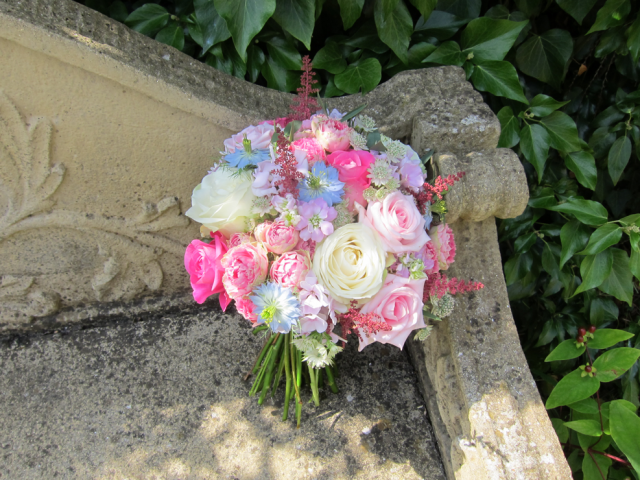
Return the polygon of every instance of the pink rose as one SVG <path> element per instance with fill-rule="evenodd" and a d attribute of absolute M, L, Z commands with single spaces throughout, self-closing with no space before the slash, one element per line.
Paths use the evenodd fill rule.
<path fill-rule="evenodd" d="M 393 253 L 417 252 L 430 240 L 424 228 L 425 221 L 416 206 L 412 197 L 396 191 L 389 195 L 381 202 L 376 201 L 369 204 L 365 212 L 364 207 L 359 207 L 359 223 L 363 223 L 369 226 L 379 233 L 386 250 Z"/>
<path fill-rule="evenodd" d="M 298 291 L 298 287 L 300 283 L 311 269 L 311 261 L 308 251 L 291 251 L 283 254 L 271 265 L 270 274 L 271 279 L 282 286 L 291 288 L 294 292 Z"/>
<path fill-rule="evenodd" d="M 235 300 L 236 309 L 244 318 L 250 321 L 255 324 L 257 320 L 257 316 L 252 312 L 255 306 L 248 296 L 246 297 L 240 297 Z"/>
<path fill-rule="evenodd" d="M 416 253 L 416 257 L 422 260 L 425 266 L 424 272 L 428 275 L 434 274 L 439 272 L 440 268 L 437 259 L 437 254 L 436 250 L 432 241 L 428 241 L 422 248 L 419 252 Z"/>
<path fill-rule="evenodd" d="M 274 132 L 274 125 L 264 124 L 256 126 L 250 126 L 226 140 L 223 143 L 227 152 L 232 153 L 238 149 L 242 150 L 244 148 L 243 143 L 244 135 L 247 134 L 247 139 L 251 141 L 251 149 L 263 149 L 268 148 L 271 143 L 271 138 Z"/>
<path fill-rule="evenodd" d="M 185 267 L 190 276 L 190 282 L 193 289 L 193 295 L 196 302 L 202 304 L 211 295 L 224 292 L 224 287 L 222 281 L 224 269 L 220 263 L 220 258 L 227 252 L 228 248 L 224 237 L 220 232 L 216 232 L 211 235 L 212 239 L 211 243 L 206 243 L 199 240 L 193 240 L 186 248 L 184 260 Z"/>
<path fill-rule="evenodd" d="M 231 298 L 234 299 L 247 295 L 252 291 L 254 287 L 264 282 L 266 278 L 268 270 L 268 263 L 267 252 L 258 243 L 245 243 L 232 248 L 222 257 L 221 263 L 225 270 L 222 281 L 226 291 Z"/>
<path fill-rule="evenodd" d="M 364 336 L 359 345 L 359 352 L 369 344 L 377 341 L 385 344 L 390 343 L 402 349 L 405 342 L 411 331 L 425 327 L 422 310 L 424 305 L 422 301 L 424 285 L 426 279 L 412 280 L 388 274 L 380 291 L 360 309 L 362 314 L 371 313 L 377 314 L 393 328 L 389 331 L 381 331 L 370 337 Z"/>
<path fill-rule="evenodd" d="M 266 240 L 266 233 L 270 226 L 273 222 L 269 221 L 265 221 L 265 222 L 258 224 L 254 229 L 254 235 L 256 239 L 260 242 L 264 243 Z"/>
<path fill-rule="evenodd" d="M 434 247 L 436 251 L 438 264 L 440 270 L 447 270 L 449 266 L 454 260 L 456 249 L 453 233 L 450 227 L 446 224 L 441 224 L 436 227 L 434 227 L 428 232 L 431 236 Z"/>
<path fill-rule="evenodd" d="M 287 226 L 284 221 L 279 220 L 269 225 L 264 234 L 264 245 L 269 251 L 280 255 L 293 249 L 298 242 L 299 238 L 299 234 L 294 226 Z"/>
<path fill-rule="evenodd" d="M 346 124 L 338 120 L 321 116 L 317 116 L 312 122 L 312 129 L 318 141 L 323 148 L 329 152 L 333 152 L 350 148 L 350 136 L 352 129 Z"/>
<path fill-rule="evenodd" d="M 229 248 L 237 246 L 244 243 L 251 243 L 255 241 L 254 237 L 249 233 L 235 233 L 230 237 L 229 242 Z"/>
<path fill-rule="evenodd" d="M 370 153 L 366 151 L 352 151 L 337 151 L 331 154 L 327 158 L 327 163 L 336 168 L 339 173 L 339 180 L 345 183 L 345 196 L 349 201 L 349 210 L 354 211 L 354 203 L 357 202 L 366 207 L 366 202 L 362 194 L 364 190 L 371 185 L 371 181 L 368 170 L 371 164 L 375 162 L 374 156 Z"/>

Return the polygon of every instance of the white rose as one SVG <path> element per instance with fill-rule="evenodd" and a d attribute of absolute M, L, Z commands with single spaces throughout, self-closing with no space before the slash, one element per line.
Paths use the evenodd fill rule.
<path fill-rule="evenodd" d="M 319 283 L 327 289 L 335 300 L 348 305 L 354 299 L 362 304 L 375 295 L 381 288 L 383 284 L 387 258 L 382 242 L 378 234 L 371 228 L 365 224 L 356 223 L 346 225 L 340 228 L 317 245 L 314 257 L 312 270 L 316 274 Z"/>
<path fill-rule="evenodd" d="M 209 228 L 212 232 L 219 231 L 228 238 L 235 233 L 244 232 L 247 217 L 251 216 L 252 201 L 256 198 L 252 191 L 252 176 L 246 172 L 240 175 L 233 174 L 235 169 L 222 168 L 204 177 L 201 183 L 192 192 L 192 207 L 186 212 L 187 216 Z"/>

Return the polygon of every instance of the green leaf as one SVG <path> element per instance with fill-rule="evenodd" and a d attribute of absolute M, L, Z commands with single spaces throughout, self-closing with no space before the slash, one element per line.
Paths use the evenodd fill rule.
<path fill-rule="evenodd" d="M 594 54 L 595 58 L 602 58 L 623 47 L 626 51 L 626 40 L 624 34 L 625 26 L 619 26 L 608 29 L 601 34 L 599 43 L 596 47 Z"/>
<path fill-rule="evenodd" d="M 598 414 L 598 410 L 599 411 L 597 402 L 592 398 L 587 398 L 581 401 L 568 405 L 568 407 L 578 412 L 586 414 Z"/>
<path fill-rule="evenodd" d="M 630 4 L 629 0 L 607 0 L 603 7 L 598 11 L 595 23 L 587 33 L 587 35 L 597 31 L 603 30 L 622 24 L 624 20 L 630 11 Z"/>
<path fill-rule="evenodd" d="M 406 6 L 403 1 L 396 1 L 395 8 L 391 11 L 385 12 L 383 7 L 384 1 L 377 0 L 374 9 L 374 16 L 377 29 L 380 38 L 398 57 L 404 64 L 408 64 L 408 49 L 413 29 L 413 22 L 410 14 Z"/>
<path fill-rule="evenodd" d="M 165 27 L 155 36 L 155 40 L 162 43 L 169 45 L 181 51 L 184 46 L 184 33 L 182 27 L 176 22 L 172 22 Z"/>
<path fill-rule="evenodd" d="M 331 75 L 328 80 L 324 93 L 324 97 L 329 98 L 338 96 L 342 96 L 346 93 L 336 87 L 334 81 L 334 77 L 335 76 Z"/>
<path fill-rule="evenodd" d="M 472 54 L 473 63 L 482 63 L 488 60 L 503 60 L 522 30 L 528 23 L 528 21 L 519 22 L 515 22 L 507 20 L 499 20 L 486 17 L 482 17 L 471 21 L 462 33 L 460 45 L 463 52 L 467 58 Z"/>
<path fill-rule="evenodd" d="M 598 437 L 603 434 L 600 424 L 594 420 L 583 419 L 569 422 L 565 422 L 565 427 L 581 433 L 585 435 Z"/>
<path fill-rule="evenodd" d="M 575 339 L 569 339 L 562 342 L 545 358 L 545 362 L 557 361 L 564 360 L 568 360 L 576 358 L 583 354 L 586 351 L 584 346 L 577 347 Z"/>
<path fill-rule="evenodd" d="M 618 243 L 622 236 L 622 232 L 621 227 L 611 222 L 600 227 L 594 231 L 589 240 L 587 247 L 583 251 L 576 253 L 579 255 L 595 255 L 607 248 Z"/>
<path fill-rule="evenodd" d="M 550 137 L 546 129 L 537 124 L 525 124 L 520 132 L 520 147 L 525 157 L 534 167 L 538 176 L 538 184 L 542 181 L 545 166 L 548 156 Z"/>
<path fill-rule="evenodd" d="M 129 14 L 126 5 L 120 0 L 115 0 L 109 7 L 109 16 L 114 19 L 122 23 L 125 23 L 127 18 Z"/>
<path fill-rule="evenodd" d="M 433 37 L 440 41 L 446 40 L 452 37 L 457 32 L 459 28 L 467 23 L 468 19 L 459 18 L 452 14 L 442 11 L 434 10 L 429 17 L 425 20 L 425 17 L 421 17 L 416 24 L 415 28 L 415 32 L 418 32 L 425 37 Z"/>
<path fill-rule="evenodd" d="M 287 70 L 283 68 L 269 56 L 261 67 L 261 73 L 267 81 L 267 87 L 281 91 L 287 91 Z"/>
<path fill-rule="evenodd" d="M 520 132 L 519 119 L 513 115 L 513 111 L 510 107 L 506 106 L 499 111 L 497 115 L 501 125 L 501 133 L 498 145 L 498 148 L 511 148 L 517 144 L 520 140 Z"/>
<path fill-rule="evenodd" d="M 593 453 L 585 453 L 582 464 L 583 480 L 602 480 L 603 476 L 606 480 L 608 473 L 608 471 L 612 463 L 611 459 L 602 455 Z"/>
<path fill-rule="evenodd" d="M 640 419 L 635 413 L 631 412 L 624 406 L 620 400 L 611 402 L 610 413 L 610 422 L 611 434 L 618 447 L 624 453 L 636 472 L 640 472 L 640 443 L 638 440 L 638 432 L 640 432 Z"/>
<path fill-rule="evenodd" d="M 588 347 L 592 349 L 605 349 L 613 346 L 620 342 L 634 337 L 634 334 L 623 330 L 611 329 L 597 329 L 594 334 L 594 338 L 588 341 Z"/>
<path fill-rule="evenodd" d="M 624 400 L 615 400 L 619 407 L 625 408 L 631 412 L 635 414 L 637 407 L 632 403 L 628 401 Z M 611 402 L 606 402 L 601 405 L 601 412 L 604 418 L 610 419 L 610 412 Z"/>
<path fill-rule="evenodd" d="M 376 26 L 373 22 L 368 22 L 358 29 L 358 30 L 352 37 L 344 41 L 344 44 L 348 46 L 370 50 L 378 54 L 386 53 L 389 49 L 389 47 L 381 41 Z"/>
<path fill-rule="evenodd" d="M 558 333 L 556 327 L 555 322 L 551 320 L 547 320 L 543 326 L 542 330 L 540 334 L 537 342 L 534 347 L 537 347 L 549 344 L 556 337 Z"/>
<path fill-rule="evenodd" d="M 513 256 L 504 264 L 504 268 L 506 284 L 510 285 L 525 277 L 530 270 L 533 262 L 533 257 L 529 254 L 526 253 Z"/>
<path fill-rule="evenodd" d="M 596 369 L 596 376 L 600 382 L 610 382 L 616 379 L 626 372 L 637 360 L 640 356 L 640 349 L 625 347 L 620 347 L 608 351 L 604 353 L 594 361 L 593 365 Z"/>
<path fill-rule="evenodd" d="M 581 25 L 584 18 L 594 6 L 597 0 L 556 0 L 557 4 L 565 11 L 570 15 Z"/>
<path fill-rule="evenodd" d="M 344 30 L 348 30 L 356 21 L 360 17 L 364 3 L 364 0 L 337 0 L 340 7 L 340 14 L 342 19 Z"/>
<path fill-rule="evenodd" d="M 435 8 L 437 0 L 410 0 L 414 7 L 419 11 L 423 18 L 429 18 L 432 12 Z"/>
<path fill-rule="evenodd" d="M 544 246 L 541 260 L 543 268 L 550 276 L 557 278 L 559 274 L 559 270 L 555 255 L 551 249 L 550 244 L 545 242 Z"/>
<path fill-rule="evenodd" d="M 335 43 L 331 42 L 317 52 L 312 61 L 313 67 L 316 69 L 323 69 L 334 74 L 338 74 L 345 70 L 347 66 L 347 63 L 343 55 L 341 46 Z"/>
<path fill-rule="evenodd" d="M 611 252 L 613 257 L 613 264 L 610 274 L 599 287 L 600 290 L 614 296 L 619 300 L 627 302 L 632 307 L 633 284 L 631 271 L 629 267 L 629 257 L 625 251 L 620 249 L 610 248 L 607 252 Z"/>
<path fill-rule="evenodd" d="M 281 36 L 274 36 L 266 39 L 267 49 L 270 56 L 279 66 L 287 70 L 300 70 L 302 65 L 302 58 L 299 52 L 291 41 Z"/>
<path fill-rule="evenodd" d="M 518 238 L 514 243 L 514 249 L 516 253 L 524 253 L 529 250 L 529 249 L 535 242 L 538 237 L 535 232 L 530 232 Z"/>
<path fill-rule="evenodd" d="M 634 62 L 637 63 L 640 59 L 640 15 L 638 15 L 636 19 L 631 26 L 627 29 L 626 33 L 627 39 L 627 46 L 629 50 Z"/>
<path fill-rule="evenodd" d="M 573 51 L 573 40 L 568 31 L 559 29 L 551 29 L 540 35 L 533 35 L 517 49 L 516 60 L 522 72 L 550 85 L 559 90 L 570 58 Z"/>
<path fill-rule="evenodd" d="M 136 31 L 149 36 L 153 35 L 168 24 L 170 16 L 166 9 L 159 5 L 150 3 L 142 6 L 131 13 L 127 18 L 125 22 L 128 27 Z"/>
<path fill-rule="evenodd" d="M 619 314 L 619 309 L 613 300 L 609 298 L 605 298 L 597 297 L 592 300 L 590 306 L 590 320 L 591 324 L 598 326 L 602 325 L 603 323 L 616 321 Z"/>
<path fill-rule="evenodd" d="M 247 51 L 248 56 L 247 59 L 247 70 L 249 74 L 249 82 L 255 83 L 260 73 L 261 68 L 265 61 L 265 55 L 261 48 L 255 45 L 250 45 Z"/>
<path fill-rule="evenodd" d="M 577 294 L 597 287 L 602 284 L 612 271 L 613 259 L 613 255 L 610 249 L 599 253 L 600 254 L 585 257 L 580 266 L 580 271 L 583 282 L 576 290 L 573 296 L 577 295 Z"/>
<path fill-rule="evenodd" d="M 552 424 L 560 442 L 565 444 L 569 438 L 569 433 L 568 429 L 564 426 L 564 422 L 558 418 L 550 418 Z"/>
<path fill-rule="evenodd" d="M 624 170 L 627 165 L 631 155 L 631 143 L 628 137 L 624 136 L 617 139 L 611 148 L 608 155 L 608 170 L 615 186 L 617 184 Z"/>
<path fill-rule="evenodd" d="M 386 15 L 390 14 L 395 8 L 397 6 L 398 0 L 376 0 L 376 3 L 379 4 L 379 7 L 383 12 Z"/>
<path fill-rule="evenodd" d="M 366 103 L 365 103 L 348 112 L 341 117 L 340 121 L 344 123 L 345 123 L 352 118 L 353 118 L 359 114 L 366 109 L 367 105 Z"/>
<path fill-rule="evenodd" d="M 630 258 L 629 267 L 631 272 L 635 277 L 636 279 L 640 280 L 640 253 L 632 248 L 630 254 Z"/>
<path fill-rule="evenodd" d="M 574 152 L 582 149 L 582 144 L 579 138 L 577 128 L 573 119 L 563 112 L 556 111 L 551 114 L 541 119 L 540 121 L 548 131 L 550 139 L 550 146 L 558 150 L 566 152 Z"/>
<path fill-rule="evenodd" d="M 504 61 L 487 61 L 482 64 L 477 65 L 471 77 L 471 80 L 476 88 L 481 91 L 486 91 L 495 95 L 507 98 L 528 104 L 521 87 L 516 70 L 511 63 Z"/>
<path fill-rule="evenodd" d="M 231 34 L 236 49 L 241 58 L 246 62 L 247 56 L 247 48 L 252 39 L 262 30 L 267 21 L 273 14 L 276 6 L 276 0 L 214 0 L 214 4 L 217 11 L 224 20 Z"/>
<path fill-rule="evenodd" d="M 453 41 L 448 41 L 443 43 L 432 53 L 421 62 L 424 63 L 436 63 L 446 65 L 451 65 L 462 66 L 466 59 L 466 57 L 460 50 L 458 43 Z"/>
<path fill-rule="evenodd" d="M 575 215 L 578 220 L 587 225 L 600 225 L 607 222 L 608 213 L 605 207 L 601 204 L 595 201 L 579 199 L 571 197 L 565 203 L 549 208 L 549 210 L 572 214 Z"/>
<path fill-rule="evenodd" d="M 371 90 L 377 86 L 381 79 L 381 66 L 378 60 L 374 58 L 369 58 L 355 64 L 349 65 L 345 71 L 335 76 L 334 79 L 336 87 L 347 93 L 352 94 L 358 93 L 361 89 L 363 94 Z"/>
<path fill-rule="evenodd" d="M 616 138 L 615 134 L 609 132 L 607 127 L 601 127 L 596 130 L 591 136 L 588 143 L 594 152 L 594 157 L 597 159 L 603 158 L 609 151 Z"/>
<path fill-rule="evenodd" d="M 228 29 L 225 20 L 220 16 L 215 8 L 213 0 L 194 0 L 195 15 L 196 23 L 199 28 L 200 34 L 198 38 L 194 36 L 190 26 L 190 32 L 193 39 L 196 43 L 202 47 L 201 56 L 205 55 L 211 47 L 230 38 L 231 34 Z"/>
<path fill-rule="evenodd" d="M 587 244 L 590 234 L 590 230 L 577 220 L 573 220 L 563 225 L 561 229 L 560 235 L 562 247 L 560 262 L 560 268 L 578 251 L 583 249 Z"/>
<path fill-rule="evenodd" d="M 582 371 L 577 369 L 572 372 L 561 379 L 551 393 L 545 405 L 548 410 L 559 406 L 571 404 L 592 396 L 599 388 L 600 382 L 595 377 L 581 376 Z"/>
<path fill-rule="evenodd" d="M 438 0 L 436 8 L 438 10 L 447 12 L 462 18 L 472 19 L 477 18 L 480 14 L 481 4 L 481 0 Z"/>
<path fill-rule="evenodd" d="M 529 110 L 538 117 L 545 117 L 549 115 L 560 108 L 569 103 L 569 101 L 560 102 L 549 96 L 542 94 L 537 94 L 531 101 Z"/>
<path fill-rule="evenodd" d="M 273 18 L 284 30 L 303 43 L 309 51 L 311 47 L 311 38 L 315 23 L 315 0 L 277 0 Z"/>
<path fill-rule="evenodd" d="M 556 198 L 553 189 L 549 187 L 542 188 L 538 188 L 533 190 L 530 194 L 528 205 L 534 208 L 546 208 L 554 206 L 557 204 Z"/>
<path fill-rule="evenodd" d="M 636 225 L 640 226 L 640 214 L 633 214 L 620 219 L 621 223 L 626 226 L 632 225 Z"/>
<path fill-rule="evenodd" d="M 595 190 L 597 182 L 597 170 L 594 157 L 589 153 L 585 151 L 569 152 L 564 159 L 566 167 L 576 175 L 576 179 L 584 186 L 592 190 Z"/>

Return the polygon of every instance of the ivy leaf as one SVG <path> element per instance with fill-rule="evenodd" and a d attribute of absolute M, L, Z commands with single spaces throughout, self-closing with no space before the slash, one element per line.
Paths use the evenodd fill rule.
<path fill-rule="evenodd" d="M 149 3 L 133 11 L 127 18 L 125 22 L 128 27 L 140 33 L 151 36 L 167 25 L 170 16 L 165 8 L 157 4 Z"/>
<path fill-rule="evenodd" d="M 563 225 L 561 229 L 560 235 L 562 247 L 560 262 L 560 269 L 574 254 L 574 253 L 582 249 L 586 246 L 590 235 L 590 229 L 577 220 L 573 220 Z"/>
<path fill-rule="evenodd" d="M 582 463 L 583 480 L 602 480 L 603 476 L 607 479 L 608 471 L 612 463 L 612 459 L 599 454 L 590 453 L 585 453 Z M 589 444 L 594 444 L 593 440 L 590 439 Z"/>
<path fill-rule="evenodd" d="M 183 28 L 176 22 L 171 22 L 171 23 L 158 32 L 158 33 L 155 37 L 156 41 L 169 45 L 181 51 L 184 46 L 184 35 Z"/>
<path fill-rule="evenodd" d="M 338 96 L 342 96 L 346 93 L 336 87 L 334 81 L 334 77 L 335 76 L 331 75 L 328 80 L 324 93 L 324 97 L 329 98 Z"/>
<path fill-rule="evenodd" d="M 640 14 L 626 32 L 627 38 L 627 45 L 635 64 L 640 60 Z"/>
<path fill-rule="evenodd" d="M 273 14 L 276 6 L 276 0 L 214 0 L 214 4 L 217 11 L 226 22 L 227 27 L 231 34 L 236 49 L 241 58 L 246 62 L 247 56 L 247 47 L 256 34 L 262 30 L 267 21 Z"/>
<path fill-rule="evenodd" d="M 356 21 L 360 17 L 364 3 L 364 0 L 337 0 L 340 7 L 340 14 L 342 19 L 344 30 L 348 30 Z"/>
<path fill-rule="evenodd" d="M 623 330 L 613 329 L 597 329 L 594 334 L 594 338 L 588 341 L 588 347 L 592 349 L 605 349 L 613 346 L 620 342 L 634 337 L 634 334 Z"/>
<path fill-rule="evenodd" d="M 629 265 L 629 257 L 625 251 L 619 249 L 611 248 L 604 251 L 612 253 L 613 262 L 611 272 L 598 288 L 605 293 L 612 295 L 619 300 L 627 302 L 631 307 L 632 303 L 633 287 L 632 274 Z"/>
<path fill-rule="evenodd" d="M 525 277 L 526 275 L 531 269 L 533 262 L 533 257 L 527 253 L 512 256 L 504 265 L 504 269 L 506 284 L 510 285 Z"/>
<path fill-rule="evenodd" d="M 524 253 L 528 251 L 530 247 L 534 244 L 537 238 L 538 238 L 535 232 L 530 232 L 526 234 L 519 237 L 514 243 L 514 249 L 516 253 Z"/>
<path fill-rule="evenodd" d="M 573 198 L 569 198 L 565 203 L 557 205 L 558 206 L 548 208 L 549 210 L 572 214 L 575 215 L 578 220 L 587 225 L 601 225 L 607 222 L 608 213 L 605 207 L 601 204 L 595 201 Z"/>
<path fill-rule="evenodd" d="M 347 66 L 347 63 L 343 55 L 341 46 L 335 43 L 331 42 L 317 52 L 312 61 L 313 67 L 316 69 L 323 69 L 334 74 L 338 74 L 345 70 Z"/>
<path fill-rule="evenodd" d="M 569 339 L 562 342 L 546 357 L 544 361 L 547 362 L 573 359 L 578 357 L 584 353 L 585 349 L 584 345 L 579 347 L 576 346 L 576 341 L 573 339 Z"/>
<path fill-rule="evenodd" d="M 604 353 L 595 360 L 593 365 L 596 370 L 596 376 L 600 382 L 610 382 L 616 379 L 626 372 L 637 360 L 640 356 L 640 349 L 625 347 L 619 347 L 611 350 Z"/>
<path fill-rule="evenodd" d="M 374 14 L 375 22 L 380 39 L 396 54 L 404 64 L 408 64 L 408 50 L 411 37 L 413 30 L 413 22 L 410 14 L 406 6 L 403 1 L 396 1 L 395 7 L 390 11 L 386 12 L 383 6 L 385 2 L 381 0 L 377 0 L 374 9 Z"/>
<path fill-rule="evenodd" d="M 624 170 L 627 165 L 631 155 L 631 143 L 628 137 L 624 136 L 617 139 L 611 148 L 608 155 L 608 170 L 614 185 L 617 184 Z"/>
<path fill-rule="evenodd" d="M 616 138 L 615 134 L 609 132 L 609 128 L 605 127 L 602 127 L 595 130 L 591 136 L 588 143 L 589 147 L 593 150 L 595 159 L 600 159 L 607 155 Z"/>
<path fill-rule="evenodd" d="M 481 0 L 438 0 L 436 8 L 438 10 L 447 12 L 457 16 L 460 18 L 465 18 L 470 19 L 477 18 L 480 14 L 481 4 Z"/>
<path fill-rule="evenodd" d="M 559 29 L 551 29 L 540 35 L 533 35 L 518 48 L 516 55 L 517 63 L 522 72 L 550 85 L 559 90 L 566 71 L 567 65 L 573 51 L 573 40 L 568 31 Z"/>
<path fill-rule="evenodd" d="M 547 320 L 544 324 L 535 347 L 538 347 L 549 344 L 557 335 L 557 331 L 556 329 L 555 322 L 551 320 Z"/>
<path fill-rule="evenodd" d="M 507 98 L 528 104 L 521 87 L 516 70 L 511 63 L 504 61 L 487 61 L 476 66 L 470 80 L 479 91 L 486 91 L 495 95 Z"/>
<path fill-rule="evenodd" d="M 592 190 L 595 190 L 597 182 L 597 170 L 594 157 L 589 153 L 585 151 L 576 151 L 567 154 L 564 159 L 566 167 L 574 173 L 580 184 Z"/>
<path fill-rule="evenodd" d="M 580 266 L 580 271 L 583 282 L 576 290 L 573 295 L 574 296 L 580 293 L 597 287 L 602 284 L 612 271 L 613 261 L 613 254 L 611 249 L 602 252 L 597 255 L 589 256 L 585 257 Z"/>
<path fill-rule="evenodd" d="M 622 236 L 622 232 L 621 227 L 611 222 L 600 227 L 594 231 L 589 240 L 587 247 L 583 251 L 576 253 L 579 255 L 595 255 L 619 242 Z"/>
<path fill-rule="evenodd" d="M 549 243 L 545 243 L 543 249 L 542 257 L 541 260 L 543 268 L 549 275 L 555 278 L 559 277 L 559 270 L 557 261 L 555 256 L 551 248 Z"/>
<path fill-rule="evenodd" d="M 261 48 L 255 45 L 250 45 L 247 51 L 248 56 L 247 59 L 247 70 L 249 74 L 249 82 L 255 83 L 260 73 L 261 68 L 265 61 L 265 55 Z"/>
<path fill-rule="evenodd" d="M 631 249 L 629 267 L 631 272 L 635 277 L 636 279 L 640 280 L 640 253 L 633 248 Z"/>
<path fill-rule="evenodd" d="M 582 149 L 582 145 L 579 138 L 577 128 L 573 119 L 563 112 L 556 111 L 551 114 L 541 119 L 540 121 L 548 131 L 550 139 L 550 146 L 558 150 L 565 152 L 574 152 Z"/>
<path fill-rule="evenodd" d="M 553 189 L 549 187 L 539 189 L 535 189 L 531 192 L 528 204 L 530 206 L 533 208 L 546 208 L 554 206 L 557 204 L 556 198 Z"/>
<path fill-rule="evenodd" d="M 597 0 L 556 0 L 557 4 L 566 12 L 570 15 L 581 25 L 584 18 L 594 6 Z"/>
<path fill-rule="evenodd" d="M 588 376 L 582 377 L 580 368 L 572 372 L 561 379 L 552 391 L 545 405 L 547 410 L 560 406 L 574 403 L 589 397 L 595 393 L 599 388 L 600 382 L 597 378 Z"/>
<path fill-rule="evenodd" d="M 607 0 L 603 7 L 598 11 L 595 23 L 587 33 L 587 35 L 597 31 L 604 30 L 622 24 L 624 20 L 629 13 L 631 8 L 629 0 Z"/>
<path fill-rule="evenodd" d="M 277 0 L 273 18 L 284 30 L 303 43 L 309 51 L 311 47 L 311 38 L 315 23 L 315 0 Z"/>
<path fill-rule="evenodd" d="M 501 133 L 498 145 L 498 148 L 511 148 L 517 144 L 520 140 L 520 130 L 519 119 L 513 115 L 513 111 L 510 107 L 506 106 L 499 111 L 497 115 L 501 125 Z"/>
<path fill-rule="evenodd" d="M 548 155 L 550 141 L 550 137 L 546 129 L 537 124 L 525 124 L 520 132 L 520 147 L 525 157 L 534 167 L 538 176 L 538 184 L 542 181 L 545 166 Z"/>
<path fill-rule="evenodd" d="M 421 17 L 416 24 L 415 28 L 415 32 L 418 32 L 425 37 L 433 37 L 440 41 L 447 40 L 457 33 L 458 29 L 467 23 L 469 19 L 459 18 L 452 14 L 442 11 L 434 10 L 429 17 L 425 20 L 425 17 Z"/>
<path fill-rule="evenodd" d="M 453 41 L 445 41 L 438 48 L 422 61 L 422 63 L 436 63 L 444 65 L 451 65 L 462 66 L 466 59 L 466 57 L 460 50 L 458 43 Z"/>
<path fill-rule="evenodd" d="M 267 81 L 267 87 L 281 91 L 287 91 L 287 70 L 279 65 L 272 57 L 268 57 L 261 68 L 261 73 Z"/>
<path fill-rule="evenodd" d="M 640 472 L 640 445 L 638 441 L 638 433 L 640 430 L 640 418 L 634 413 L 630 411 L 623 405 L 621 400 L 616 400 L 611 402 L 610 411 L 610 424 L 611 434 L 616 444 L 627 457 L 636 472 Z"/>
<path fill-rule="evenodd" d="M 266 40 L 267 48 L 270 57 L 281 67 L 287 70 L 300 70 L 302 65 L 302 58 L 300 54 L 293 43 L 287 39 L 281 36 L 272 36 Z"/>
<path fill-rule="evenodd" d="M 435 8 L 437 0 L 410 0 L 411 2 L 421 14 L 423 18 L 429 18 L 432 12 Z"/>
<path fill-rule="evenodd" d="M 467 58 L 471 57 L 474 63 L 482 63 L 488 60 L 503 60 L 507 53 L 513 45 L 519 34 L 529 21 L 516 22 L 505 20 L 500 20 L 487 17 L 482 17 L 471 21 L 462 33 L 460 45 L 463 52 Z"/>
<path fill-rule="evenodd" d="M 220 16 L 215 8 L 213 0 L 194 0 L 195 17 L 197 25 L 199 26 L 201 34 L 201 38 L 196 38 L 192 35 L 193 40 L 203 48 L 200 56 L 204 56 L 212 46 L 224 41 L 232 36 L 228 29 L 225 20 Z"/>
<path fill-rule="evenodd" d="M 538 94 L 531 100 L 530 107 L 530 112 L 539 117 L 545 117 L 549 115 L 560 108 L 569 103 L 569 101 L 560 102 L 549 96 L 542 94 Z"/>
<path fill-rule="evenodd" d="M 597 437 L 601 436 L 603 433 L 600 424 L 596 420 L 583 419 L 569 422 L 565 422 L 565 427 L 585 435 Z"/>
<path fill-rule="evenodd" d="M 382 42 L 377 32 L 376 25 L 372 22 L 368 22 L 358 29 L 358 30 L 352 37 L 344 41 L 344 44 L 352 47 L 370 50 L 380 55 L 381 54 L 386 52 L 390 49 L 386 44 Z"/>
<path fill-rule="evenodd" d="M 397 5 L 399 0 L 376 0 L 376 3 L 379 4 L 379 8 L 381 8 L 385 15 L 389 14 L 395 9 Z"/>
<path fill-rule="evenodd" d="M 602 298 L 598 297 L 591 300 L 590 311 L 590 322 L 594 325 L 599 326 L 606 322 L 616 321 L 619 314 L 619 309 L 613 300 L 609 298 Z"/>
<path fill-rule="evenodd" d="M 361 89 L 363 94 L 371 90 L 377 86 L 381 79 L 381 66 L 378 60 L 374 58 L 369 58 L 350 65 L 341 73 L 335 76 L 334 80 L 336 87 L 347 93 L 352 94 L 358 93 Z"/>

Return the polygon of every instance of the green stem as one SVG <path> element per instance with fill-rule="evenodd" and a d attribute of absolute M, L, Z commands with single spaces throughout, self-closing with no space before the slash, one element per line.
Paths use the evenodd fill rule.
<path fill-rule="evenodd" d="M 261 365 L 259 370 L 257 374 L 251 389 L 248 396 L 254 396 L 257 392 L 259 386 L 262 385 L 263 380 L 266 370 L 269 361 L 272 353 L 272 349 L 271 345 L 270 345 L 264 361 Z"/>
<path fill-rule="evenodd" d="M 313 400 L 317 408 L 320 405 L 318 387 L 318 374 L 322 372 L 316 372 L 314 368 L 310 365 L 308 365 L 309 374 Z"/>
<path fill-rule="evenodd" d="M 284 356 L 288 355 L 288 352 L 284 349 L 283 348 L 283 353 L 281 357 L 279 362 L 278 369 L 274 382 L 271 388 L 272 388 L 271 394 L 272 398 L 274 397 L 277 389 L 279 385 L 282 374 L 284 370 Z"/>
<path fill-rule="evenodd" d="M 291 332 L 285 336 L 284 358 L 285 372 L 286 377 L 285 390 L 285 395 L 283 415 L 282 419 L 283 421 L 287 420 L 290 400 L 292 374 L 290 361 L 291 349 L 290 343 L 291 339 Z"/>
<path fill-rule="evenodd" d="M 319 369 L 316 373 L 317 373 L 317 380 L 318 388 L 319 390 L 323 389 L 324 385 L 324 376 L 323 369 Z"/>
<path fill-rule="evenodd" d="M 275 366 L 275 360 L 279 351 L 283 338 L 281 334 L 276 335 L 277 340 L 276 341 L 275 346 L 273 346 L 269 355 L 269 360 L 268 364 L 264 378 L 263 386 L 261 395 L 258 401 L 260 405 L 263 403 L 270 386 Z"/>
<path fill-rule="evenodd" d="M 296 376 L 297 374 L 296 383 L 296 418 L 297 428 L 300 427 L 302 406 L 302 402 L 300 394 L 301 385 L 302 377 L 302 355 L 300 351 L 296 349 Z"/>
<path fill-rule="evenodd" d="M 338 389 L 336 384 L 335 381 L 332 369 L 330 366 L 326 366 L 328 367 L 325 367 L 326 375 L 327 373 L 328 384 L 331 390 L 334 394 L 338 394 Z"/>
<path fill-rule="evenodd" d="M 290 366 L 292 374 L 292 381 L 293 387 L 290 394 L 290 399 L 292 399 L 296 393 L 298 387 L 297 386 L 296 378 L 297 378 L 296 364 L 295 351 L 295 346 L 292 344 L 290 344 Z"/>
<path fill-rule="evenodd" d="M 253 374 L 257 373 L 259 368 L 260 368 L 261 362 L 271 344 L 272 344 L 272 340 L 271 336 L 269 336 L 266 341 L 250 373 L 254 373 Z"/>

